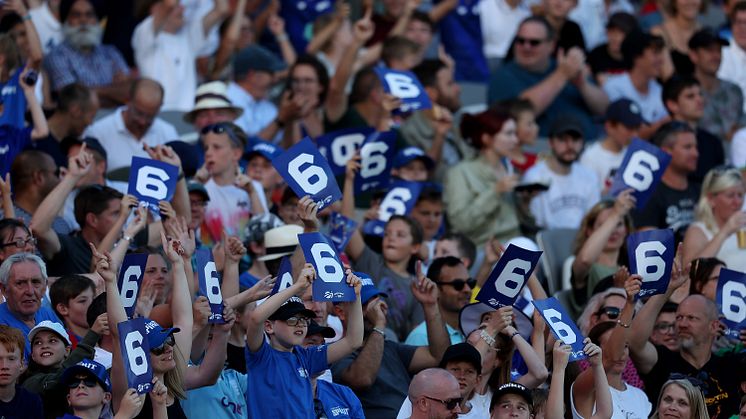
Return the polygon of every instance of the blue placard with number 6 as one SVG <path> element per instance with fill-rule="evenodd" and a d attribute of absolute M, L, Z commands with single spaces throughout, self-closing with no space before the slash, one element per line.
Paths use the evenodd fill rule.
<path fill-rule="evenodd" d="M 329 237 L 339 253 L 343 252 L 352 236 L 358 224 L 356 221 L 336 212 L 332 212 L 330 218 L 330 230 Z"/>
<path fill-rule="evenodd" d="M 410 213 L 416 203 L 419 196 L 424 186 L 423 182 L 398 181 L 393 183 L 389 186 L 389 190 L 379 205 L 378 214 L 378 219 L 366 222 L 363 226 L 363 233 L 367 235 L 383 236 L 385 225 L 392 215 L 406 215 Z"/>
<path fill-rule="evenodd" d="M 117 325 L 122 355 L 127 379 L 128 387 L 136 390 L 138 394 L 143 394 L 147 393 L 151 390 L 153 374 L 150 362 L 150 350 L 145 325 L 145 318 L 141 317 L 122 322 Z"/>
<path fill-rule="evenodd" d="M 644 207 L 654 191 L 671 160 L 671 156 L 650 143 L 635 138 L 631 143 L 626 152 L 621 165 L 613 179 L 610 194 L 615 196 L 624 190 L 630 188 L 634 190 L 633 195 L 636 199 L 636 206 L 639 210 Z"/>
<path fill-rule="evenodd" d="M 208 320 L 209 323 L 224 323 L 223 312 L 223 299 L 221 289 L 221 278 L 218 272 L 210 249 L 199 249 L 195 252 L 196 264 L 196 268 L 198 273 L 200 293 L 207 297 L 210 306 L 211 314 Z"/>
<path fill-rule="evenodd" d="M 534 300 L 532 302 L 554 334 L 556 338 L 565 344 L 571 346 L 572 350 L 569 359 L 570 362 L 584 359 L 588 356 L 582 351 L 584 346 L 582 333 L 564 308 L 556 298 L 552 297 L 542 300 Z"/>
<path fill-rule="evenodd" d="M 355 178 L 354 189 L 356 194 L 368 191 L 374 189 L 383 188 L 387 186 L 389 182 L 391 170 L 396 149 L 396 134 L 392 131 L 385 132 L 375 132 L 368 136 L 360 148 L 360 169 Z"/>
<path fill-rule="evenodd" d="M 401 107 L 396 111 L 403 113 L 432 108 L 432 104 L 424 88 L 413 72 L 393 70 L 379 65 L 375 70 L 383 85 L 385 92 L 401 99 Z"/>
<path fill-rule="evenodd" d="M 319 211 L 341 198 L 342 194 L 337 184 L 332 171 L 327 161 L 321 154 L 318 149 L 310 139 L 306 138 L 273 159 L 272 163 L 278 172 L 288 184 L 298 197 L 309 195 L 313 201 L 317 203 Z"/>
<path fill-rule="evenodd" d="M 129 176 L 128 193 L 134 196 L 141 201 L 147 202 L 152 212 L 159 212 L 158 201 L 170 201 L 173 197 L 178 179 L 179 168 L 170 164 L 156 160 L 138 157 L 132 157 Z"/>
<path fill-rule="evenodd" d="M 734 339 L 739 339 L 740 330 L 746 328 L 746 273 L 731 270 L 726 268 L 722 268 L 719 276 L 716 296 L 716 300 L 723 316 L 722 322 L 726 325 L 725 335 Z"/>
<path fill-rule="evenodd" d="M 496 308 L 512 305 L 516 301 L 539 261 L 542 251 L 532 251 L 510 244 L 493 269 L 484 285 L 476 297 L 476 300 Z"/>
<path fill-rule="evenodd" d="M 351 128 L 337 131 L 320 136 L 315 139 L 316 144 L 319 150 L 328 162 L 335 176 L 339 176 L 345 174 L 346 166 L 347 162 L 352 158 L 369 135 L 376 131 L 373 128 L 367 127 Z"/>
<path fill-rule="evenodd" d="M 303 250 L 306 260 L 313 265 L 316 271 L 316 278 L 313 283 L 313 301 L 330 301 L 334 302 L 343 301 L 353 301 L 355 297 L 354 289 L 347 284 L 344 268 L 339 258 L 334 246 L 328 238 L 320 233 L 305 233 L 298 235 L 300 245 Z"/>
<path fill-rule="evenodd" d="M 118 287 L 122 303 L 128 318 L 132 318 L 135 310 L 140 287 L 147 262 L 148 254 L 142 253 L 138 254 L 131 254 L 125 255 L 119 272 Z"/>
<path fill-rule="evenodd" d="M 641 288 L 636 298 L 665 293 L 669 283 L 675 254 L 674 232 L 670 229 L 662 229 L 637 232 L 629 235 L 627 239 L 627 246 L 629 262 L 629 269 L 632 274 L 639 274 L 642 278 Z"/>

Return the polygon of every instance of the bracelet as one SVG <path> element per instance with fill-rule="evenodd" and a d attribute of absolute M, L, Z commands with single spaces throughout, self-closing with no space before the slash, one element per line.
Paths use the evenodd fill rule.
<path fill-rule="evenodd" d="M 185 178 L 185 174 L 186 173 L 182 172 L 178 174 L 177 181 L 181 180 Z"/>
<path fill-rule="evenodd" d="M 521 334 L 517 331 L 513 332 L 509 337 L 510 340 L 512 341 L 515 336 L 516 336 Z"/>
<path fill-rule="evenodd" d="M 385 331 L 379 328 L 375 328 L 375 327 L 371 330 L 374 332 L 378 333 L 382 336 L 385 337 Z"/>
<path fill-rule="evenodd" d="M 494 346 L 496 342 L 495 338 L 489 334 L 483 329 L 482 329 L 479 334 L 480 338 L 486 342 L 490 347 L 494 347 Z"/>
<path fill-rule="evenodd" d="M 626 324 L 622 322 L 621 318 L 619 318 L 616 323 L 624 328 L 630 328 L 630 324 Z"/>
<path fill-rule="evenodd" d="M 132 237 L 127 235 L 123 235 L 122 240 L 123 240 L 127 241 L 131 243 L 132 241 Z"/>

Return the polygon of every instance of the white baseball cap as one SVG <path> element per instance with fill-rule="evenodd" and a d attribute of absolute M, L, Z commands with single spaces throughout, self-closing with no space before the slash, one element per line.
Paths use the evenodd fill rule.
<path fill-rule="evenodd" d="M 59 323 L 47 320 L 44 320 L 31 329 L 28 335 L 29 342 L 33 342 L 35 335 L 39 332 L 44 330 L 48 330 L 53 332 L 57 334 L 66 342 L 66 346 L 72 345 L 72 343 L 67 332 L 63 326 Z"/>

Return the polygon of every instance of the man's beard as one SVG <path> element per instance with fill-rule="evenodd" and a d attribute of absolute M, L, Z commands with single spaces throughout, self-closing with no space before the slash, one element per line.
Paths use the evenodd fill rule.
<path fill-rule="evenodd" d="M 98 25 L 82 25 L 78 27 L 72 27 L 66 24 L 62 28 L 65 40 L 71 44 L 74 48 L 79 49 L 89 48 L 97 46 L 101 44 L 103 33 L 103 29 Z"/>

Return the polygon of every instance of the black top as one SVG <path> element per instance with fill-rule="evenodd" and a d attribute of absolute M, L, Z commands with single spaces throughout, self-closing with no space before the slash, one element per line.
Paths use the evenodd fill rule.
<path fill-rule="evenodd" d="M 588 63 L 594 76 L 596 76 L 600 73 L 617 74 L 621 74 L 626 71 L 623 60 L 617 60 L 610 56 L 607 48 L 609 44 L 603 44 L 593 49 L 589 54 L 587 58 Z"/>
<path fill-rule="evenodd" d="M 555 52 L 561 48 L 566 52 L 573 47 L 578 47 L 585 52 L 586 48 L 582 32 L 578 24 L 570 20 L 566 20 L 562 28 L 559 32 L 559 35 Z"/>
<path fill-rule="evenodd" d="M 691 76 L 694 72 L 694 65 L 688 55 L 672 48 L 670 51 L 670 55 L 674 68 L 676 74 L 680 76 Z"/>
<path fill-rule="evenodd" d="M 701 183 L 709 170 L 725 163 L 725 154 L 721 140 L 717 137 L 705 130 L 698 128 L 696 133 L 697 141 L 697 149 L 699 154 L 696 171 L 689 176 L 690 181 Z"/>
<path fill-rule="evenodd" d="M 175 399 L 174 403 L 170 406 L 167 407 L 167 417 L 170 419 L 188 419 L 181 407 L 179 400 Z M 149 394 L 145 399 L 142 410 L 141 410 L 140 414 L 135 417 L 135 419 L 153 419 L 153 408 L 151 399 Z"/>
<path fill-rule="evenodd" d="M 44 415 L 42 399 L 37 395 L 16 384 L 16 393 L 14 397 L 11 401 L 7 402 L 0 400 L 0 417 L 7 419 L 43 419 Z"/>
<path fill-rule="evenodd" d="M 247 373 L 246 362 L 245 346 L 236 346 L 228 343 L 227 348 L 227 368 L 232 369 L 238 372 L 245 374 Z"/>
<path fill-rule="evenodd" d="M 88 244 L 82 237 L 79 232 L 68 235 L 58 234 L 60 245 L 60 250 L 47 265 L 50 276 L 60 276 L 69 274 L 89 272 L 91 267 L 92 253 Z"/>
<path fill-rule="evenodd" d="M 651 227 L 659 229 L 671 228 L 676 236 L 677 242 L 681 241 L 687 228 L 694 220 L 694 210 L 699 197 L 701 186 L 690 181 L 686 190 L 673 189 L 664 183 L 660 182 L 644 208 L 633 212 L 634 225 L 639 228 L 646 227 Z"/>

